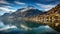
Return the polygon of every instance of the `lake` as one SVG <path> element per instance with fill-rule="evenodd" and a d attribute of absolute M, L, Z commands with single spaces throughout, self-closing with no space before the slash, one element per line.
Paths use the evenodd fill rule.
<path fill-rule="evenodd" d="M 36 22 L 24 21 L 18 21 L 13 20 L 9 21 L 0 21 L 0 34 L 60 34 L 60 33 L 56 31 L 52 28 L 47 25 L 35 23 Z"/>

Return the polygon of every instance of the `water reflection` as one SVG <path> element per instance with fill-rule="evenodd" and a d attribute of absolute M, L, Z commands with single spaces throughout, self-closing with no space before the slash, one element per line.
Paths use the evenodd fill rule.
<path fill-rule="evenodd" d="M 60 20 L 58 19 L 54 19 L 56 20 L 47 20 L 42 22 L 46 24 L 48 25 L 57 31 L 60 31 Z"/>
<path fill-rule="evenodd" d="M 9 20 L 5 21 L 0 21 L 0 25 L 1 29 L 0 27 L 0 33 L 3 34 L 59 34 L 59 33 L 55 31 L 55 30 L 51 28 L 47 25 L 35 23 L 36 22 L 24 21 L 18 21 L 14 20 L 8 21 Z M 7 29 L 6 30 L 6 28 L 7 28 Z M 2 29 L 4 30 L 1 30 Z"/>

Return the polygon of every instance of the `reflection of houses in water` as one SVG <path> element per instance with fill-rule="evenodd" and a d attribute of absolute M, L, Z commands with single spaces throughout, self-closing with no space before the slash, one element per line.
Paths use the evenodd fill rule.
<path fill-rule="evenodd" d="M 58 5 L 55 8 L 53 8 L 47 12 L 45 12 L 41 14 L 37 14 L 37 15 L 30 16 L 26 18 L 30 21 L 36 21 L 36 22 L 40 22 L 45 24 L 47 24 L 53 27 L 57 27 L 57 29 L 59 29 L 60 32 L 60 29 L 58 27 L 60 27 L 60 22 L 59 21 L 60 21 L 60 4 Z M 59 26 L 57 27 L 57 26 Z"/>

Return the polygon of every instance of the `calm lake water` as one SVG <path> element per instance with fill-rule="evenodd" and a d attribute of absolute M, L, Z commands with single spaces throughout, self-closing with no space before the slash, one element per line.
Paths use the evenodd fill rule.
<path fill-rule="evenodd" d="M 47 25 L 39 24 L 34 22 L 26 21 L 0 21 L 0 34 L 60 34 L 60 33 L 59 33 Z"/>

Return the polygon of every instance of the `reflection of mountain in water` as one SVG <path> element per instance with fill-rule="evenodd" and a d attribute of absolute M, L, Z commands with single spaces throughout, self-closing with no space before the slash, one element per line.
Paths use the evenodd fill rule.
<path fill-rule="evenodd" d="M 45 26 L 45 25 L 40 25 L 39 27 L 35 27 L 35 25 L 33 25 L 31 26 L 31 25 L 30 26 L 26 23 L 25 24 L 22 24 L 22 25 L 24 25 L 24 26 L 21 26 L 21 23 L 19 28 L 11 28 L 12 27 L 12 25 L 10 25 L 10 28 L 5 30 L 5 29 L 2 31 L 0 30 L 0 32 L 1 34 L 58 34 L 58 32 L 57 32 L 48 26 L 47 25 Z M 29 28 L 34 26 L 34 28 Z M 37 23 L 36 25 L 38 25 Z M 18 23 L 18 22 L 15 22 Z M 31 23 L 32 24 L 32 23 Z M 5 26 L 6 27 L 6 26 Z M 4 28 L 4 27 L 3 27 Z M 1 29 L 1 28 L 0 29 Z"/>

